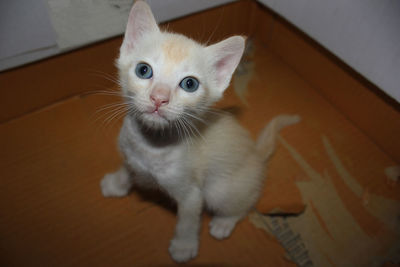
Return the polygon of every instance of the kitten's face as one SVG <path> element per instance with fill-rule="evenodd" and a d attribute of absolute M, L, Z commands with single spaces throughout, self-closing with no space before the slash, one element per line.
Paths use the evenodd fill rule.
<path fill-rule="evenodd" d="M 133 97 L 130 100 L 136 111 L 135 115 L 139 117 L 142 121 L 152 126 L 156 126 L 162 127 L 180 118 L 185 117 L 191 120 L 193 116 L 198 116 L 205 108 L 213 102 L 209 92 L 209 82 L 207 78 L 206 63 L 202 55 L 204 55 L 204 48 L 193 41 L 183 36 L 166 33 L 156 32 L 145 36 L 137 44 L 130 54 L 119 60 L 121 79 L 124 85 L 123 92 Z"/>
<path fill-rule="evenodd" d="M 219 99 L 229 83 L 231 76 L 239 61 L 243 51 L 244 41 L 243 37 L 233 37 L 215 45 L 205 47 L 188 38 L 178 34 L 166 33 L 160 31 L 148 6 L 143 1 L 137 1 L 133 7 L 130 15 L 120 56 L 117 62 L 119 66 L 122 89 L 129 97 L 134 115 L 149 126 L 156 128 L 163 128 L 179 120 L 183 123 L 189 123 L 197 118 L 212 104 Z"/>

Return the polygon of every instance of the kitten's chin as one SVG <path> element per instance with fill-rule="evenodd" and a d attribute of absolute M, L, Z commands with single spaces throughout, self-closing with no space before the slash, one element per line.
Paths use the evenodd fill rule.
<path fill-rule="evenodd" d="M 151 112 L 153 113 L 145 113 L 141 114 L 140 119 L 140 121 L 148 127 L 155 129 L 160 129 L 165 128 L 169 126 L 169 121 L 163 116 L 162 116 L 155 112 Z"/>

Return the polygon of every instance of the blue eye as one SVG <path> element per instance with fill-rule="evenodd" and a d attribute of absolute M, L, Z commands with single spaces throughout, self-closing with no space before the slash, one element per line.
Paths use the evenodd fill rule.
<path fill-rule="evenodd" d="M 179 86 L 183 89 L 188 92 L 193 92 L 197 90 L 199 86 L 199 82 L 196 78 L 192 77 L 186 77 L 180 82 Z"/>
<path fill-rule="evenodd" d="M 150 79 L 153 75 L 152 69 L 151 66 L 145 63 L 138 63 L 135 71 L 137 76 L 142 79 Z"/>

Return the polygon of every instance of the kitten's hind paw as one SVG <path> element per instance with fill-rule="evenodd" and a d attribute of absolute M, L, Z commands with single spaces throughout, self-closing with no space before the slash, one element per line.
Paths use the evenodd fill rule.
<path fill-rule="evenodd" d="M 129 192 L 132 184 L 130 180 L 128 172 L 124 169 L 120 169 L 120 170 L 114 173 L 106 174 L 100 183 L 101 191 L 104 197 L 122 197 L 128 195 Z"/>
<path fill-rule="evenodd" d="M 170 254 L 173 259 L 174 260 L 179 263 L 186 262 L 193 258 L 197 256 L 198 252 L 198 240 L 188 240 L 172 239 L 170 244 L 169 251 Z"/>
<path fill-rule="evenodd" d="M 230 236 L 236 224 L 239 219 L 239 217 L 233 216 L 231 217 L 215 217 L 211 220 L 209 224 L 210 230 L 210 234 L 215 238 L 220 240 L 226 238 Z"/>

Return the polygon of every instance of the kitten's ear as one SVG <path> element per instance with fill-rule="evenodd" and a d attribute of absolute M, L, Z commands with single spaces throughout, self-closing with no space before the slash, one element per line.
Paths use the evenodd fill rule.
<path fill-rule="evenodd" d="M 121 48 L 121 52 L 127 52 L 131 51 L 134 47 L 136 43 L 141 37 L 147 33 L 153 32 L 155 31 L 159 31 L 159 29 L 151 10 L 148 4 L 144 1 L 138 0 L 134 4 L 130 12 L 128 21 L 125 33 L 123 42 Z"/>
<path fill-rule="evenodd" d="M 230 82 L 232 75 L 236 68 L 239 63 L 243 53 L 245 45 L 245 38 L 241 36 L 234 36 L 220 42 L 210 46 L 206 47 L 207 52 L 210 57 L 213 67 L 213 72 L 215 76 L 217 89 L 221 95 L 226 88 L 227 88 Z"/>

